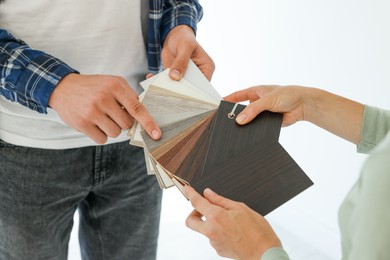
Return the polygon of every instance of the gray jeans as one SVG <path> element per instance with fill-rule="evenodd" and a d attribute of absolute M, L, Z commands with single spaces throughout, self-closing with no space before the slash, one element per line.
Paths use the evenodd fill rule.
<path fill-rule="evenodd" d="M 134 259 L 139 260 L 156 259 L 156 254 L 162 193 L 154 176 L 147 176 L 143 152 L 140 148 L 131 146 L 126 142 L 110 145 L 61 150 L 36 149 L 12 145 L 0 140 L 0 260 L 67 259 L 69 239 L 75 211 L 79 209 L 80 217 L 79 236 L 82 258 L 94 260 Z"/>

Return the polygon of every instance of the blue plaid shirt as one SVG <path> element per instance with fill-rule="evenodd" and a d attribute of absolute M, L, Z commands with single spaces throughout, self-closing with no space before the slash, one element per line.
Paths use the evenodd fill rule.
<path fill-rule="evenodd" d="M 76 68 L 72 68 L 60 60 L 48 54 L 41 51 L 32 49 L 23 41 L 14 37 L 4 29 L 0 29 L 0 94 L 9 100 L 17 102 L 24 106 L 41 113 L 47 113 L 48 102 L 49 98 L 55 87 L 62 78 L 70 73 L 77 72 Z M 153 73 L 161 71 L 161 57 L 160 57 L 163 41 L 171 29 L 178 25 L 187 25 L 191 27 L 196 31 L 197 22 L 202 18 L 202 9 L 197 0 L 149 0 L 149 10 L 148 35 L 147 47 L 149 71 Z"/>

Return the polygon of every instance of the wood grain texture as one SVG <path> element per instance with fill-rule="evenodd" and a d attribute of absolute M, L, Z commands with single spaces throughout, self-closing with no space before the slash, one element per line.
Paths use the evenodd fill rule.
<path fill-rule="evenodd" d="M 181 163 L 177 169 L 178 170 L 172 174 L 190 183 L 197 175 L 201 175 L 205 161 L 207 149 L 210 141 L 213 128 L 214 122 L 216 118 L 216 112 L 210 119 L 209 124 L 205 128 L 193 147 L 188 153 L 186 157 Z"/>
<path fill-rule="evenodd" d="M 163 171 L 160 173 L 155 161 L 152 157 L 149 156 L 149 152 L 145 146 L 144 149 L 144 153 L 146 154 L 145 158 L 148 162 L 149 166 L 147 170 L 151 172 L 147 174 L 153 174 L 155 175 L 160 187 L 160 188 L 165 189 L 171 187 L 175 185 L 172 181 L 170 176 L 166 176 L 168 175 Z"/>
<path fill-rule="evenodd" d="M 178 170 L 181 165 L 186 158 L 192 158 L 191 152 L 193 152 L 195 147 L 198 143 L 199 139 L 203 136 L 205 131 L 209 125 L 210 121 L 213 119 L 215 112 L 209 116 L 201 125 L 192 132 L 188 134 L 186 138 L 181 140 L 174 148 L 160 157 L 159 162 L 166 170 L 173 174 L 174 173 L 179 174 Z"/>
<path fill-rule="evenodd" d="M 257 116 L 251 123 L 244 125 L 240 125 L 235 122 L 235 118 L 231 119 L 227 116 L 232 110 L 235 104 L 227 101 L 221 101 L 221 103 L 217 113 L 215 122 L 213 127 L 211 140 L 208 147 L 207 154 L 207 160 L 204 166 L 205 169 L 216 166 L 222 163 L 226 163 L 228 159 L 242 153 L 254 146 L 260 145 L 264 142 L 270 140 L 277 142 L 279 137 L 282 120 L 282 114 L 265 111 Z M 237 115 L 246 107 L 243 105 L 238 105 L 234 113 Z"/>
<path fill-rule="evenodd" d="M 154 86 L 150 86 L 144 97 L 142 101 L 143 105 L 145 106 L 149 113 L 160 127 L 168 125 L 172 123 L 180 121 L 193 116 L 201 114 L 208 111 L 214 110 L 218 107 L 212 104 L 194 99 Z"/>
<path fill-rule="evenodd" d="M 262 215 L 267 214 L 314 184 L 278 142 L 267 140 L 260 145 L 254 146 L 243 153 L 235 155 L 216 167 L 211 167 L 204 171 L 202 175 L 191 181 L 190 185 L 194 187 L 202 195 L 205 188 L 210 188 L 221 195 L 236 201 L 244 202 L 248 206 Z"/>
<path fill-rule="evenodd" d="M 205 121 L 211 112 L 207 111 L 199 115 L 196 115 L 178 122 L 173 123 L 167 126 L 161 127 L 162 135 L 159 140 L 154 140 L 148 135 L 146 131 L 141 131 L 141 134 L 144 141 L 145 145 L 148 149 L 150 154 L 156 159 L 158 160 L 159 157 L 175 145 L 188 134 L 199 126 L 203 122 Z"/>

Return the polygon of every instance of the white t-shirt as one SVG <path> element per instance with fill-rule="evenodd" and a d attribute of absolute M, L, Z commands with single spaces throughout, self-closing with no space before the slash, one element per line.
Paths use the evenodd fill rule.
<path fill-rule="evenodd" d="M 43 51 L 60 59 L 82 74 L 101 74 L 123 76 L 138 94 L 141 90 L 139 82 L 144 79 L 147 72 L 147 60 L 144 40 L 142 30 L 147 23 L 141 17 L 145 10 L 141 10 L 141 0 L 118 0 L 114 1 L 96 0 L 85 0 L 81 1 L 73 0 L 56 1 L 50 0 L 10 0 L 0 4 L 0 27 L 8 31 L 16 37 L 25 41 L 31 48 Z M 0 96 L 0 139 L 13 144 L 32 147 L 54 149 L 63 149 L 97 145 L 89 137 L 67 126 L 53 109 L 48 108 L 48 114 L 41 114 L 14 102 L 8 100 Z M 109 139 L 108 143 L 120 142 L 128 139 L 125 131 L 117 138 Z"/>

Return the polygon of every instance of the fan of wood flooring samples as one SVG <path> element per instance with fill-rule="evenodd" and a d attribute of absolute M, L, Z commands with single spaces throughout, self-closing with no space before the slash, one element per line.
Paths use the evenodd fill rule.
<path fill-rule="evenodd" d="M 154 172 L 162 188 L 166 188 L 176 185 L 181 191 L 184 185 L 190 185 L 203 195 L 204 188 L 209 188 L 230 199 L 243 202 L 260 214 L 265 215 L 314 184 L 278 142 L 283 115 L 266 111 L 257 116 L 251 123 L 240 127 L 235 121 L 235 115 L 239 114 L 246 106 L 224 101 L 191 61 L 188 71 L 183 79 L 177 82 L 170 79 L 167 70 L 142 83 L 145 90 L 140 99 L 161 128 L 163 135 L 159 141 L 152 140 L 145 131 L 138 125 L 130 131 L 131 143 L 144 147 L 146 160 L 149 172 Z"/>

